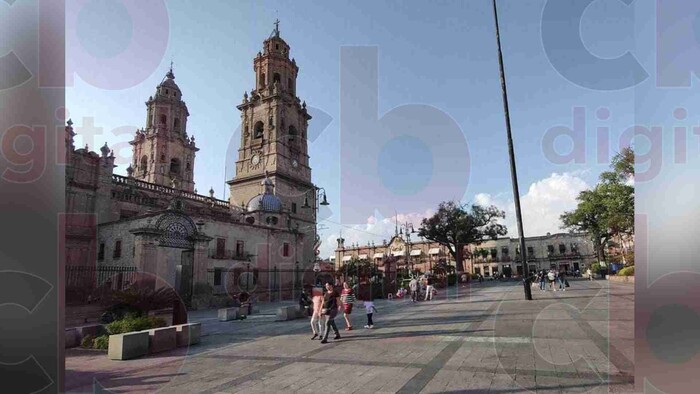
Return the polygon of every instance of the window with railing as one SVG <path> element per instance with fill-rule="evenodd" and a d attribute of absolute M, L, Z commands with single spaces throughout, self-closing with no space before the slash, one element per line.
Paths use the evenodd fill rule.
<path fill-rule="evenodd" d="M 100 243 L 99 246 L 98 257 L 98 261 L 102 261 L 104 260 L 105 252 L 105 243 Z"/>
<path fill-rule="evenodd" d="M 122 241 L 118 240 L 115 244 L 115 248 L 113 254 L 113 258 L 116 259 L 120 258 L 121 257 L 121 253 Z"/>
<path fill-rule="evenodd" d="M 578 245 L 574 243 L 572 243 L 570 247 L 571 247 L 571 252 L 574 254 L 579 254 Z"/>
<path fill-rule="evenodd" d="M 217 238 L 216 250 L 215 257 L 222 258 L 224 258 L 225 254 L 226 239 L 224 238 Z"/>
<path fill-rule="evenodd" d="M 236 246 L 235 255 L 237 258 L 243 258 L 245 255 L 244 241 L 240 240 L 236 242 Z"/>
<path fill-rule="evenodd" d="M 214 271 L 214 285 L 216 286 L 220 286 L 222 283 L 222 269 L 220 268 L 215 268 Z"/>
<path fill-rule="evenodd" d="M 534 256 L 534 248 L 530 246 L 528 246 L 527 249 L 528 258 L 530 256 Z"/>
<path fill-rule="evenodd" d="M 283 257 L 288 257 L 290 254 L 290 244 L 285 242 L 283 245 Z"/>
<path fill-rule="evenodd" d="M 490 248 L 490 254 L 492 259 L 496 259 L 497 257 L 497 250 L 496 248 L 492 248 L 491 250 Z"/>
<path fill-rule="evenodd" d="M 554 246 L 552 245 L 547 245 L 547 250 L 548 256 L 550 256 L 554 254 Z"/>
<path fill-rule="evenodd" d="M 562 254 L 566 254 L 566 246 L 564 244 L 560 244 L 559 247 L 559 253 Z"/>

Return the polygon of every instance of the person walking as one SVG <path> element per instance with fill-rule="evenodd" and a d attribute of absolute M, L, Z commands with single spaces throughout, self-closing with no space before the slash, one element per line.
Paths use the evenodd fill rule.
<path fill-rule="evenodd" d="M 341 339 L 335 320 L 339 310 L 341 307 L 338 300 L 340 296 L 334 288 L 333 284 L 329 283 L 326 283 L 326 291 L 324 295 L 322 313 L 325 317 L 325 330 L 323 338 L 320 343 L 328 343 L 327 340 L 332 328 L 335 334 L 334 340 Z"/>
<path fill-rule="evenodd" d="M 313 295 L 312 300 L 312 308 L 311 326 L 313 334 L 312 340 L 316 339 L 317 337 L 322 338 L 323 334 L 322 314 L 323 302 L 323 293 Z"/>
<path fill-rule="evenodd" d="M 546 290 L 546 274 L 544 270 L 541 270 L 538 275 L 539 284 L 541 292 Z"/>
<path fill-rule="evenodd" d="M 377 310 L 375 306 L 373 301 L 365 301 L 364 304 L 366 310 L 367 318 L 367 325 L 364 326 L 364 328 L 369 329 L 373 328 L 373 323 L 372 316 L 373 318 L 373 313 L 377 312 Z"/>
<path fill-rule="evenodd" d="M 343 287 L 341 294 L 341 300 L 344 313 L 344 317 L 346 324 L 345 330 L 349 331 L 352 330 L 352 325 L 349 319 L 349 315 L 351 314 L 354 302 L 355 302 L 355 297 L 353 289 L 349 286 L 348 282 L 344 282 Z"/>
<path fill-rule="evenodd" d="M 558 276 L 559 285 L 559 289 L 562 291 L 566 291 L 566 273 L 565 271 L 561 271 Z"/>
<path fill-rule="evenodd" d="M 586 273 L 588 277 L 589 281 L 592 281 L 593 279 L 592 271 L 589 266 L 586 272 Z"/>
<path fill-rule="evenodd" d="M 549 283 L 549 288 L 554 291 L 556 291 L 556 286 L 555 288 L 554 284 L 556 277 L 554 270 L 550 270 L 547 274 L 547 278 Z"/>
<path fill-rule="evenodd" d="M 418 281 L 414 276 L 409 283 L 409 288 L 411 292 L 411 299 L 415 304 L 417 297 L 418 285 Z"/>
<path fill-rule="evenodd" d="M 433 280 L 432 276 L 429 276 L 426 281 L 426 291 L 425 300 L 432 300 L 433 292 Z"/>

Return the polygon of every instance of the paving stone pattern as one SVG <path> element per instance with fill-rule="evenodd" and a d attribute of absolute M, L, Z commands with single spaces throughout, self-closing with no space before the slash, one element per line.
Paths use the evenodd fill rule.
<path fill-rule="evenodd" d="M 66 363 L 66 389 L 70 392 L 94 392 L 95 386 L 112 392 L 225 393 L 301 392 L 380 393 L 584 393 L 633 392 L 634 329 L 633 324 L 634 285 L 599 281 L 571 280 L 571 287 L 565 292 L 533 290 L 534 301 L 525 301 L 521 285 L 515 282 L 475 284 L 454 289 L 432 301 L 413 303 L 408 300 L 378 301 L 374 329 L 364 329 L 365 312 L 358 304 L 352 314 L 353 331 L 342 331 L 346 324 L 340 315 L 336 320 L 343 339 L 324 344 L 312 339 L 308 319 L 274 322 L 273 308 L 283 303 L 261 307 L 261 314 L 243 321 L 217 322 L 216 311 L 193 312 L 189 319 L 202 322 L 202 343 L 189 349 L 121 362 L 106 359 L 104 353 L 75 349 L 68 352 Z"/>

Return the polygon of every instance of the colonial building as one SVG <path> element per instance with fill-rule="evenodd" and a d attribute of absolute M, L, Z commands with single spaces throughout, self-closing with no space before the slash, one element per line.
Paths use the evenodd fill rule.
<path fill-rule="evenodd" d="M 67 288 L 86 287 L 84 279 L 70 281 L 76 271 L 116 272 L 142 271 L 152 273 L 178 290 L 183 297 L 189 297 L 196 283 L 209 283 L 216 292 L 254 292 L 261 299 L 274 299 L 291 294 L 304 282 L 311 282 L 319 243 L 316 228 L 315 206 L 318 188 L 312 184 L 306 136 L 309 117 L 304 103 L 295 95 L 298 67 L 295 60 L 290 58 L 290 49 L 276 27 L 254 59 L 255 86 L 238 107 L 241 115 L 242 132 L 235 176 L 227 182 L 231 190 L 229 202 L 216 199 L 212 189 L 207 196 L 198 194 L 193 177 L 197 148 L 194 136 L 189 136 L 188 121 L 190 114 L 184 101 L 185 91 L 177 85 L 172 66 L 147 102 L 145 127 L 136 131 L 133 141 L 133 159 L 124 176 L 114 174 L 114 154 L 105 143 L 98 153 L 74 147 L 74 133 L 70 119 L 66 128 L 67 167 L 66 172 L 66 268 Z M 92 278 L 92 284 L 100 284 L 101 278 Z"/>
<path fill-rule="evenodd" d="M 410 237 L 398 232 L 390 241 L 384 240 L 381 244 L 355 245 L 346 246 L 343 237 L 339 238 L 334 258 L 336 269 L 340 269 L 352 259 L 366 259 L 378 266 L 380 270 L 394 272 L 398 269 L 406 268 L 423 272 L 432 271 L 434 266 L 440 261 L 456 267 L 454 259 L 446 247 L 437 243 L 424 240 L 411 241 Z M 553 268 L 557 270 L 582 270 L 597 259 L 592 243 L 587 235 L 566 233 L 548 234 L 544 236 L 526 237 L 528 267 L 530 271 Z M 486 241 L 476 245 L 465 245 L 463 266 L 467 272 L 489 276 L 500 274 L 507 276 L 521 275 L 523 271 L 519 248 L 519 239 L 505 237 Z"/>

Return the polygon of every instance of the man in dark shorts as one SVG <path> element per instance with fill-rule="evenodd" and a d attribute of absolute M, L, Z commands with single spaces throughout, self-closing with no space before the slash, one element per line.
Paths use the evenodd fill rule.
<path fill-rule="evenodd" d="M 331 329 L 335 332 L 335 340 L 341 339 L 338 329 L 334 320 L 338 313 L 339 307 L 339 300 L 340 295 L 334 290 L 334 286 L 330 283 L 326 283 L 326 291 L 324 295 L 323 306 L 322 312 L 325 317 L 325 331 L 323 339 L 320 343 L 326 343 Z"/>

